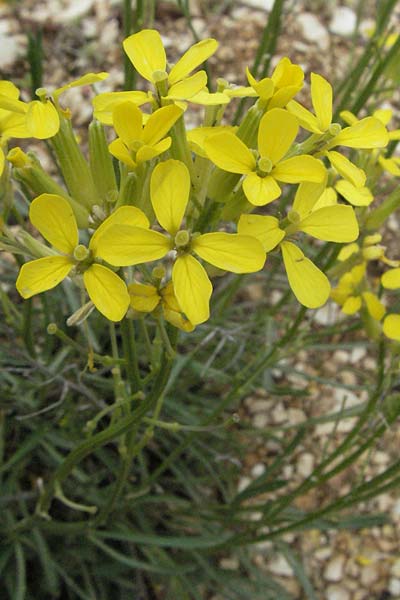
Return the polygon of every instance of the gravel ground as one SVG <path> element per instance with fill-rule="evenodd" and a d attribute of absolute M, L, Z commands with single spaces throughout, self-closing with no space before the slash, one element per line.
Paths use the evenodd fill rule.
<path fill-rule="evenodd" d="M 100 86 L 103 91 L 118 89 L 123 85 L 120 0 L 28 0 L 20 2 L 0 5 L 0 74 L 28 88 L 25 33 L 43 29 L 45 60 L 44 84 L 51 89 L 87 71 L 109 71 L 110 77 Z M 299 553 L 321 599 L 332 600 L 386 600 L 400 598 L 400 499 L 397 493 L 384 495 L 361 508 L 364 513 L 385 512 L 391 519 L 393 524 L 362 531 L 307 532 L 299 535 L 287 535 L 286 539 Z M 271 399 L 262 388 L 244 402 L 241 418 L 261 430 L 271 427 L 282 427 L 346 407 L 354 406 L 365 400 L 365 391 L 358 391 L 357 370 L 362 370 L 373 381 L 376 364 L 361 345 L 352 349 L 321 353 L 318 364 L 304 352 L 299 353 L 294 364 L 282 366 L 274 375 L 309 393 L 301 397 L 283 397 Z M 325 75 L 332 81 L 339 77 L 345 67 L 355 23 L 355 2 L 294 1 L 285 19 L 274 63 L 284 54 L 301 64 L 308 75 L 313 70 Z M 252 63 L 272 0 L 223 1 L 211 2 L 199 0 L 190 3 L 193 16 L 193 26 L 200 37 L 215 36 L 221 44 L 217 54 L 209 61 L 213 74 L 237 83 L 244 83 L 244 68 Z M 336 444 L 353 425 L 353 419 L 345 419 L 334 431 L 331 423 L 317 425 L 307 437 L 307 441 L 285 468 L 284 476 L 295 484 L 307 477 L 329 444 Z M 173 2 L 157 2 L 156 25 L 162 34 L 169 57 L 174 61 L 193 41 L 187 23 Z M 300 587 L 285 559 L 274 555 L 268 542 L 254 549 L 254 560 L 259 567 L 270 572 L 298 599 L 302 598 Z M 263 472 L 275 455 L 276 447 L 260 435 L 243 461 L 243 476 L 238 485 L 242 489 Z M 379 447 L 365 458 L 365 476 L 370 477 L 378 474 L 396 458 L 400 441 L 400 432 L 389 428 Z M 337 488 L 343 493 L 350 489 L 356 475 L 351 470 L 340 475 L 324 489 L 302 497 L 296 505 L 308 510 L 320 505 L 322 495 L 335 498 Z M 70 90 L 63 98 L 73 112 L 75 125 L 85 125 L 91 114 L 87 88 Z M 336 379 L 339 386 L 316 384 L 306 376 Z M 321 325 L 327 321 L 329 309 L 321 309 L 314 317 Z M 389 229 L 394 240 L 398 235 L 398 221 L 392 218 Z M 226 558 L 221 567 L 237 569 L 236 561 Z M 373 24 L 370 18 L 362 22 L 361 30 L 367 32 Z M 250 297 L 257 298 L 257 284 L 247 291 Z M 398 115 L 399 94 L 391 102 Z M 40 145 L 38 152 L 45 162 L 46 158 Z M 400 20 L 400 2 L 397 11 L 397 27 Z M 305 86 L 302 97 L 307 98 L 309 89 Z M 367 8 L 375 3 L 365 1 Z"/>

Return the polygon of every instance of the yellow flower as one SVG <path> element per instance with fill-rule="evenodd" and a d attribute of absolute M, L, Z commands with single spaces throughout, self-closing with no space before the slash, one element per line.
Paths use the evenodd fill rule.
<path fill-rule="evenodd" d="M 39 88 L 35 93 L 41 98 L 27 103 L 21 101 L 16 98 L 11 98 L 4 95 L 0 87 L 0 108 L 12 111 L 20 115 L 24 115 L 26 128 L 30 136 L 23 137 L 33 137 L 39 139 L 47 139 L 53 137 L 58 132 L 60 125 L 60 120 L 58 110 L 65 115 L 70 114 L 59 107 L 59 96 L 68 89 L 75 87 L 87 85 L 104 80 L 109 74 L 101 72 L 97 74 L 89 73 L 55 90 L 50 95 L 46 88 Z M 51 97 L 55 104 L 50 100 Z"/>
<path fill-rule="evenodd" d="M 287 108 L 291 113 L 295 115 L 302 127 L 308 131 L 318 134 L 323 134 L 328 131 L 332 121 L 332 106 L 333 98 L 332 87 L 328 81 L 321 76 L 315 73 L 311 73 L 311 98 L 315 114 L 312 113 L 297 102 L 292 100 L 288 103 Z"/>
<path fill-rule="evenodd" d="M 288 57 L 283 57 L 276 66 L 270 78 L 266 77 L 258 81 L 253 76 L 247 67 L 246 71 L 248 82 L 250 87 L 241 87 L 234 89 L 227 89 L 224 93 L 231 97 L 259 97 L 269 110 L 273 108 L 284 108 L 303 86 L 304 74 L 300 66 L 296 64 L 292 64 Z"/>
<path fill-rule="evenodd" d="M 270 203 L 281 195 L 282 191 L 277 182 L 294 183 L 303 181 L 318 182 L 323 181 L 326 172 L 322 162 L 308 155 L 300 155 L 285 159 L 284 158 L 296 138 L 299 129 L 298 120 L 284 109 L 275 108 L 264 114 L 260 122 L 258 133 L 258 148 L 259 158 L 257 162 L 253 153 L 238 137 L 231 133 L 224 132 L 208 137 L 204 142 L 204 147 L 209 158 L 220 168 L 229 172 L 244 175 L 243 190 L 248 200 L 254 205 L 260 206 Z"/>
<path fill-rule="evenodd" d="M 113 110 L 120 104 L 130 102 L 137 106 L 141 106 L 152 101 L 152 95 L 149 93 L 141 91 L 121 91 L 119 92 L 109 92 L 101 93 L 94 97 L 92 101 L 94 112 L 94 117 L 102 123 L 106 125 L 113 125 Z"/>
<path fill-rule="evenodd" d="M 131 102 L 124 102 L 115 107 L 113 113 L 113 121 L 114 127 L 119 137 L 109 145 L 110 153 L 130 168 L 135 169 L 139 164 L 152 159 L 164 152 L 171 146 L 171 137 L 163 138 L 183 112 L 179 107 L 173 104 L 156 110 L 149 118 L 143 128 L 143 115 L 139 108 Z"/>
<path fill-rule="evenodd" d="M 209 319 L 209 301 L 212 291 L 212 286 L 204 267 L 192 254 L 194 253 L 205 261 L 221 269 L 237 273 L 255 272 L 261 269 L 265 260 L 265 254 L 260 243 L 255 238 L 222 232 L 200 234 L 181 229 L 190 193 L 190 177 L 187 167 L 179 161 L 171 159 L 156 166 L 152 174 L 150 188 L 152 205 L 158 221 L 169 235 L 128 225 L 108 228 L 99 241 L 99 252 L 106 261 L 115 266 L 125 266 L 138 264 L 163 258 L 173 249 L 177 253 L 172 272 L 172 279 L 176 298 L 181 309 L 194 326 Z"/>
<path fill-rule="evenodd" d="M 167 283 L 165 286 L 159 288 L 153 285 L 139 283 L 135 282 L 127 286 L 130 296 L 130 304 L 133 309 L 139 312 L 149 313 L 154 311 L 157 307 L 161 307 L 164 318 L 173 325 L 181 330 L 189 332 L 194 330 L 194 326 L 183 314 L 176 299 L 172 282 Z"/>
<path fill-rule="evenodd" d="M 224 104 L 229 102 L 229 97 L 222 93 L 210 94 L 206 88 L 207 80 L 207 73 L 203 70 L 199 71 L 192 75 L 190 74 L 214 53 L 218 46 L 218 42 L 211 38 L 200 41 L 189 48 L 167 74 L 167 63 L 165 51 L 160 34 L 155 30 L 145 29 L 126 38 L 123 43 L 124 50 L 135 68 L 143 78 L 150 82 L 156 87 L 162 82 L 166 84 L 166 91 L 160 95 L 165 100 L 171 100 L 175 101 L 188 100 L 202 104 Z"/>
<path fill-rule="evenodd" d="M 0 108 L 0 176 L 4 169 L 5 157 L 3 149 L 10 138 L 23 138 L 30 137 L 30 134 L 26 127 L 26 118 L 24 113 L 18 113 L 4 108 Z M 11 101 L 11 107 L 14 101 L 19 102 L 19 91 L 13 83 L 3 80 L 5 81 L 0 81 L 0 107 L 2 97 L 4 102 Z"/>
<path fill-rule="evenodd" d="M 29 214 L 31 222 L 41 234 L 55 249 L 54 254 L 25 263 L 21 268 L 16 284 L 17 289 L 23 298 L 28 298 L 55 287 L 75 269 L 77 273 L 82 273 L 85 287 L 91 300 L 98 310 L 110 321 L 119 321 L 124 317 L 129 305 L 130 298 L 124 281 L 111 270 L 97 262 L 101 257 L 98 247 L 101 236 L 108 227 L 122 222 L 143 227 L 149 226 L 146 218 L 136 207 L 122 206 L 103 222 L 93 235 L 87 248 L 79 243 L 79 234 L 76 220 L 70 205 L 66 199 L 54 194 L 43 194 L 31 202 Z"/>
<path fill-rule="evenodd" d="M 262 244 L 266 253 L 279 245 L 283 258 L 284 264 L 291 289 L 300 303 L 309 308 L 316 308 L 323 305 L 329 297 L 330 289 L 330 284 L 324 273 L 313 264 L 295 244 L 283 238 L 299 232 L 304 232 L 320 240 L 338 242 L 349 242 L 357 238 L 359 233 L 357 221 L 352 207 L 336 204 L 335 193 L 325 191 L 321 192 L 324 184 L 320 185 L 304 183 L 299 186 L 292 209 L 289 213 L 284 228 L 275 217 L 259 215 L 242 215 L 238 223 L 238 232 L 256 237 Z"/>
<path fill-rule="evenodd" d="M 366 308 L 368 313 L 374 320 L 379 321 L 382 319 L 386 311 L 384 306 L 377 296 L 372 292 L 366 289 L 367 284 L 365 280 L 366 266 L 366 262 L 354 267 L 340 278 L 337 287 L 332 290 L 331 296 L 333 300 L 341 306 L 342 312 L 348 315 L 352 315 L 359 311 L 364 307 Z"/>

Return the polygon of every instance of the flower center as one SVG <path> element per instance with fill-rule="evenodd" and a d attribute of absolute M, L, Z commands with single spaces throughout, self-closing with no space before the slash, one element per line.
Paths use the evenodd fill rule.
<path fill-rule="evenodd" d="M 259 159 L 257 167 L 258 167 L 258 171 L 261 176 L 264 176 L 268 174 L 272 171 L 273 165 L 272 161 L 267 157 L 263 157 Z"/>
<path fill-rule="evenodd" d="M 190 240 L 190 235 L 188 231 L 186 230 L 181 230 L 176 233 L 174 241 L 176 249 L 181 250 L 186 249 L 189 244 Z"/>
<path fill-rule="evenodd" d="M 78 262 L 82 262 L 88 258 L 90 254 L 90 250 L 85 246 L 82 244 L 80 244 L 74 248 L 73 255 L 74 259 L 78 261 Z"/>
<path fill-rule="evenodd" d="M 299 224 L 301 220 L 301 216 L 300 215 L 297 211 L 291 210 L 288 213 L 287 217 L 290 223 L 297 225 Z"/>

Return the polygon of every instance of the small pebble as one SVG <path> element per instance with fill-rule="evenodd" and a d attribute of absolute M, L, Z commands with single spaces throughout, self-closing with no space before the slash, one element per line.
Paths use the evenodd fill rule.
<path fill-rule="evenodd" d="M 354 11 L 348 7 L 343 6 L 339 6 L 335 8 L 332 19 L 329 26 L 330 32 L 345 37 L 353 34 L 356 26 L 356 15 Z"/>
<path fill-rule="evenodd" d="M 260 463 L 258 463 L 254 465 L 251 470 L 251 475 L 256 478 L 259 477 L 264 474 L 266 469 L 264 464 Z"/>
<path fill-rule="evenodd" d="M 326 600 L 350 600 L 350 594 L 348 590 L 341 586 L 335 585 L 330 585 L 326 590 Z"/>
<path fill-rule="evenodd" d="M 303 453 L 299 458 L 297 462 L 297 472 L 303 477 L 309 477 L 312 473 L 314 469 L 315 461 L 314 456 L 310 453 Z"/>
<path fill-rule="evenodd" d="M 325 568 L 324 573 L 324 578 L 326 581 L 335 582 L 341 581 L 343 577 L 344 570 L 345 556 L 340 554 L 333 557 L 328 563 Z"/>
<path fill-rule="evenodd" d="M 277 558 L 268 564 L 268 568 L 273 574 L 282 576 L 289 577 L 293 576 L 293 571 L 290 565 L 283 556 L 278 556 Z"/>
<path fill-rule="evenodd" d="M 304 38 L 308 41 L 314 43 L 322 50 L 327 50 L 329 47 L 329 36 L 327 31 L 315 15 L 311 13 L 303 13 L 298 15 L 297 21 L 301 28 Z"/>
<path fill-rule="evenodd" d="M 394 598 L 399 598 L 400 596 L 400 579 L 395 578 L 391 578 L 389 581 L 388 589 L 391 594 L 392 594 Z"/>

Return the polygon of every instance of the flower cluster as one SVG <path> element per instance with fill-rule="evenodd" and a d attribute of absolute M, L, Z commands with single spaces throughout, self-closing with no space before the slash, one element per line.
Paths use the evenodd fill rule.
<path fill-rule="evenodd" d="M 304 71 L 286 57 L 280 60 L 271 76 L 259 81 L 247 70 L 248 86 L 237 86 L 219 79 L 217 92 L 209 92 L 206 71 L 197 69 L 217 50 L 218 43 L 210 38 L 193 45 L 173 66 L 169 65 L 159 32 L 146 29 L 127 38 L 122 46 L 137 72 L 152 86 L 150 90 L 98 93 L 93 100 L 94 118 L 89 128 L 89 160 L 84 156 L 72 128 L 71 113 L 59 97 L 67 88 L 100 83 L 108 74 L 88 74 L 56 90 L 38 89 L 38 100 L 23 103 L 13 83 L 0 81 L 0 168 L 7 177 L 10 170 L 34 197 L 29 210 L 30 221 L 50 247 L 26 232 L 19 236 L 3 225 L 2 245 L 32 258 L 21 267 L 16 286 L 24 299 L 56 287 L 66 277 L 72 278 L 98 311 L 111 321 L 148 314 L 164 318 L 178 328 L 189 331 L 209 318 L 213 276 L 218 272 L 253 273 L 263 269 L 268 252 L 282 259 L 291 289 L 300 303 L 309 308 L 321 307 L 331 295 L 349 315 L 364 307 L 374 319 L 381 320 L 386 312 L 378 298 L 364 286 L 366 263 L 361 260 L 349 266 L 332 293 L 329 278 L 311 258 L 320 244 L 309 239 L 349 244 L 358 255 L 371 246 L 364 236 L 363 246 L 354 246 L 374 198 L 371 183 L 385 170 L 400 175 L 399 161 L 382 153 L 390 140 L 399 139 L 398 131 L 387 131 L 390 114 L 381 110 L 359 120 L 347 110 L 341 116 L 346 126 L 333 122 L 333 90 L 328 81 L 318 74 L 311 73 L 312 113 L 294 98 L 304 85 Z M 48 139 L 58 160 L 64 181 L 62 185 L 46 173 L 35 156 L 16 147 L 6 152 L 10 138 Z M 223 124 L 224 110 L 237 98 L 251 98 L 254 103 L 237 127 Z M 185 114 L 191 103 L 204 106 L 204 125 L 186 131 Z M 398 337 L 400 315 L 387 315 L 382 328 L 389 337 Z M 400 287 L 398 267 L 381 278 L 383 287 Z"/>

